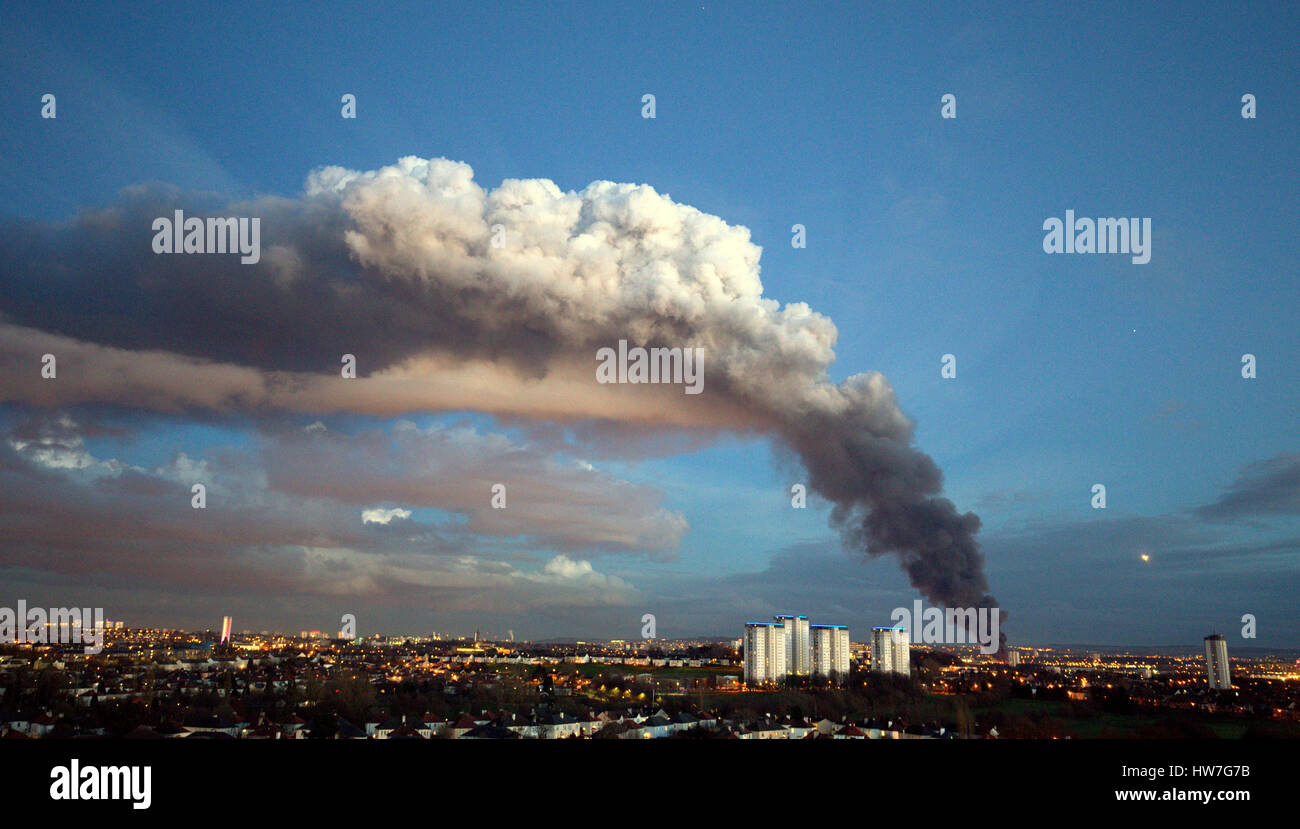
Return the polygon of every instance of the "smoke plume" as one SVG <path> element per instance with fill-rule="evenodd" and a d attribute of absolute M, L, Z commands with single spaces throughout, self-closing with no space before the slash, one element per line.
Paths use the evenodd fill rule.
<path fill-rule="evenodd" d="M 934 605 L 993 607 L 976 538 L 980 520 L 941 497 L 942 475 L 935 463 L 912 445 L 913 429 L 883 375 L 869 371 L 837 384 L 827 379 L 837 332 L 831 320 L 799 302 L 783 305 L 762 296 L 758 249 L 747 232 L 640 185 L 596 181 L 579 192 L 564 192 L 549 180 L 510 180 L 485 191 L 464 163 L 410 157 L 376 171 L 318 168 L 297 199 L 269 198 L 223 204 L 159 188 L 133 188 L 114 206 L 56 225 L 12 221 L 0 226 L 0 399 L 43 405 L 103 402 L 166 410 L 354 412 L 389 414 L 415 410 L 477 409 L 503 416 L 562 422 L 596 421 L 627 430 L 727 430 L 771 434 L 797 453 L 807 471 L 809 487 L 833 504 L 833 520 L 851 548 L 873 556 L 895 554 L 915 587 Z M 642 346 L 701 347 L 706 352 L 704 394 L 689 396 L 674 386 L 601 386 L 594 381 L 595 352 L 622 339 Z M 238 256 L 154 254 L 151 223 L 179 208 L 189 216 L 260 216 L 262 253 L 257 265 L 241 265 Z M 43 383 L 35 367 L 44 352 L 60 357 L 59 381 Z M 340 354 L 356 355 L 358 379 L 339 380 Z"/>

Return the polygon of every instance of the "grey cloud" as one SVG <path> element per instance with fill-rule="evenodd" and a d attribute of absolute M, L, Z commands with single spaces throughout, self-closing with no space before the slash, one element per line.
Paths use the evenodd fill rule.
<path fill-rule="evenodd" d="M 529 563 L 530 557 L 511 553 L 518 544 L 625 550 L 647 539 L 675 543 L 680 518 L 655 509 L 653 491 L 581 467 L 558 475 L 547 492 L 558 510 L 568 498 L 590 509 L 585 523 L 566 522 L 554 533 L 547 526 L 527 528 L 506 521 L 485 529 L 454 521 L 434 524 L 407 520 L 386 526 L 362 523 L 363 506 L 392 493 L 367 491 L 367 479 L 355 475 L 348 489 L 327 493 L 304 485 L 296 493 L 270 487 L 266 463 L 277 465 L 276 476 L 300 481 L 320 467 L 298 468 L 292 449 L 281 454 L 270 441 L 262 450 L 223 448 L 198 459 L 179 454 L 155 469 L 143 469 L 88 454 L 72 420 L 64 421 L 56 454 L 52 442 L 24 444 L 7 435 L 0 446 L 0 564 L 12 579 L 25 572 L 74 585 L 92 583 L 104 589 L 127 584 L 185 594 L 242 593 L 317 596 L 360 595 L 415 602 L 430 592 L 459 586 L 468 591 L 460 601 L 526 607 L 622 603 L 637 592 L 626 580 L 604 573 L 579 556 L 553 555 L 543 566 L 520 568 L 506 559 Z M 386 463 L 380 483 L 409 485 L 414 502 L 452 510 L 459 493 L 424 490 L 415 471 L 453 467 L 466 479 L 484 476 L 477 464 L 505 456 L 520 480 L 540 485 L 548 481 L 547 459 L 495 437 L 466 430 L 421 430 L 398 424 L 402 445 L 381 445 L 369 458 L 317 441 L 311 457 L 346 478 L 353 460 Z M 207 509 L 192 509 L 190 485 L 198 481 L 208 487 Z M 527 492 L 516 494 L 525 513 L 530 502 Z"/>
<path fill-rule="evenodd" d="M 485 435 L 467 427 L 422 429 L 407 421 L 398 421 L 389 435 L 377 430 L 350 436 L 319 430 L 286 435 L 261 447 L 261 464 L 273 489 L 298 496 L 325 497 L 355 505 L 370 505 L 379 502 L 433 507 L 465 515 L 469 532 L 491 536 L 525 536 L 547 546 L 594 551 L 624 550 L 650 553 L 657 558 L 672 558 L 688 524 L 683 516 L 660 507 L 661 495 L 650 488 L 623 480 L 579 462 L 563 462 L 498 435 Z M 505 486 L 506 509 L 494 509 L 490 502 L 495 485 Z"/>
<path fill-rule="evenodd" d="M 1232 521 L 1250 517 L 1289 515 L 1300 515 L 1300 454 L 1281 454 L 1272 458 L 1255 462 L 1242 469 L 1235 480 L 1217 500 L 1194 510 L 1195 516 L 1210 521 Z"/>

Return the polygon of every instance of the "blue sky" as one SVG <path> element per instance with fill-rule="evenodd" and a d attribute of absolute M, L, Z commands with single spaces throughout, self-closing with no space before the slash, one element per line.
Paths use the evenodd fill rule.
<path fill-rule="evenodd" d="M 874 369 L 888 378 L 959 509 L 979 512 L 989 585 L 1008 612 L 1012 642 L 1195 643 L 1212 628 L 1234 633 L 1244 612 L 1259 615 L 1258 645 L 1298 647 L 1295 580 L 1300 549 L 1297 282 L 1300 10 L 1290 4 L 997 5 L 705 4 L 391 4 L 384 10 L 342 5 L 290 10 L 251 5 L 7 9 L 2 16 L 0 213 L 12 222 L 64 222 L 78 210 L 114 204 L 122 189 L 153 181 L 233 199 L 300 195 L 307 172 L 324 164 L 371 171 L 409 155 L 466 162 L 484 188 L 510 178 L 546 178 L 571 191 L 598 179 L 640 183 L 749 231 L 760 248 L 764 296 L 808 305 L 833 319 L 839 333 L 831 380 Z M 418 612 L 375 605 L 376 628 L 514 628 L 519 635 L 635 635 L 642 612 L 658 612 L 661 635 L 735 633 L 747 617 L 794 611 L 864 630 L 916 596 L 893 562 L 844 551 L 819 498 L 804 512 L 789 509 L 788 488 L 802 473 L 761 435 L 724 436 L 702 448 L 607 462 L 611 474 L 662 493 L 662 506 L 690 522 L 671 560 L 635 554 L 592 558 L 598 570 L 637 586 L 635 602 L 600 609 L 504 602 Z M 131 407 L 74 411 L 76 422 L 122 422 L 127 435 L 85 436 L 87 452 L 144 468 L 256 446 L 259 427 L 247 419 L 132 412 Z M 1046 256 L 1041 223 L 1069 209 L 1082 216 L 1152 217 L 1152 261 L 1134 266 L 1127 256 Z M 240 609 L 250 627 L 323 628 L 332 606 L 291 596 Z M 460 423 L 527 443 L 529 428 L 461 411 L 405 415 L 421 427 Z M 1282 506 L 1215 512 L 1210 506 L 1255 482 Z M 122 591 L 111 599 L 155 623 L 184 610 Z M 342 434 L 391 429 L 396 419 L 361 415 L 322 418 Z M 39 578 L 29 591 L 85 591 L 96 583 Z M 234 601 L 209 586 L 192 606 L 215 610 Z M 339 118 L 340 94 L 356 94 L 358 118 Z M 38 118 L 43 93 L 57 94 L 58 118 Z M 34 415 L 11 401 L 2 414 L 10 426 Z M 957 119 L 940 119 L 942 94 L 957 95 Z M 1089 506 L 1093 483 L 1107 485 L 1107 510 Z M 957 355 L 958 378 L 940 378 L 942 354 Z M 1241 354 L 1257 355 L 1258 378 L 1241 378 Z M 1258 118 L 1241 118 L 1242 94 L 1257 96 Z M 807 248 L 791 248 L 792 224 L 807 227 Z M 642 94 L 656 95 L 656 119 L 641 118 Z M 533 567 L 566 552 L 540 544 Z"/>

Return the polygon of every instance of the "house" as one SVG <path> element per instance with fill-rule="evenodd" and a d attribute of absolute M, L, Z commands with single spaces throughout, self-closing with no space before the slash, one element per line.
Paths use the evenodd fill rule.
<path fill-rule="evenodd" d="M 768 720 L 763 721 L 747 726 L 744 732 L 737 734 L 742 739 L 789 739 L 789 731 L 787 726 Z"/>
<path fill-rule="evenodd" d="M 415 739 L 420 740 L 425 739 L 413 725 L 408 723 L 403 723 L 387 734 L 387 739 Z"/>
<path fill-rule="evenodd" d="M 815 723 L 815 729 L 819 734 L 829 736 L 833 735 L 840 725 L 828 719 L 824 718 Z"/>
<path fill-rule="evenodd" d="M 540 727 L 531 718 L 527 718 L 515 713 L 503 711 L 490 725 L 509 729 L 521 738 L 537 739 L 540 734 Z"/>
<path fill-rule="evenodd" d="M 471 730 L 482 724 L 475 722 L 474 718 L 468 714 L 462 714 L 448 729 L 449 736 L 454 739 L 461 738 Z"/>
<path fill-rule="evenodd" d="M 586 711 L 579 719 L 579 724 L 580 736 L 589 737 L 593 735 L 603 724 L 598 718 L 592 715 L 590 711 Z"/>
<path fill-rule="evenodd" d="M 671 735 L 673 724 L 671 720 L 661 714 L 658 714 L 645 721 L 642 725 L 643 736 L 647 738 L 665 738 Z"/>
<path fill-rule="evenodd" d="M 388 739 L 392 734 L 403 726 L 402 720 L 390 717 L 375 727 L 373 735 L 375 739 Z"/>
<path fill-rule="evenodd" d="M 21 714 L 4 714 L 0 716 L 0 729 L 8 732 L 21 733 L 23 737 L 30 736 L 31 723 L 31 719 L 29 715 Z"/>
<path fill-rule="evenodd" d="M 438 735 L 441 730 L 447 726 L 448 721 L 431 713 L 426 712 L 421 719 L 422 724 L 421 733 L 425 738 L 432 738 Z"/>
<path fill-rule="evenodd" d="M 623 730 L 616 735 L 620 739 L 647 739 L 648 737 L 643 726 L 639 724 L 636 724 L 629 720 L 625 720 L 622 724 Z"/>
<path fill-rule="evenodd" d="M 556 714 L 545 718 L 541 722 L 541 736 L 545 739 L 560 739 L 581 736 L 582 724 L 577 718 L 570 715 Z"/>
<path fill-rule="evenodd" d="M 49 734 L 54 728 L 57 721 L 49 713 L 43 713 L 38 716 L 31 719 L 29 727 L 29 734 L 33 737 L 43 737 Z"/>
<path fill-rule="evenodd" d="M 207 716 L 190 718 L 183 727 L 184 737 L 191 737 L 198 735 L 208 736 L 221 734 L 234 739 L 249 724 L 235 722 L 215 715 Z"/>
<path fill-rule="evenodd" d="M 337 727 L 334 738 L 337 739 L 366 739 L 367 736 L 364 730 L 358 727 L 346 719 L 339 718 L 337 722 Z M 306 733 L 301 731 L 297 733 L 300 738 Z"/>
<path fill-rule="evenodd" d="M 463 739 L 520 739 L 520 735 L 511 729 L 490 723 L 477 726 L 471 729 L 462 736 Z"/>

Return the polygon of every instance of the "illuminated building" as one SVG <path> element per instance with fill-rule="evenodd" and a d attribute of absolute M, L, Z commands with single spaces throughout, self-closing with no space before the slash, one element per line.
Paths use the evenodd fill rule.
<path fill-rule="evenodd" d="M 744 676 L 746 684 L 776 683 L 784 679 L 787 674 L 786 653 L 787 655 L 786 632 L 784 625 L 773 622 L 746 622 L 744 642 Z"/>
<path fill-rule="evenodd" d="M 906 676 L 910 675 L 910 646 L 908 632 L 904 627 L 877 627 L 872 630 L 871 670 L 876 672 L 901 674 Z"/>
<path fill-rule="evenodd" d="M 1231 689 L 1231 674 L 1226 640 L 1222 635 L 1214 634 L 1204 638 L 1205 648 L 1206 666 L 1209 688 L 1214 689 Z"/>
<path fill-rule="evenodd" d="M 838 682 L 846 678 L 849 672 L 850 654 L 850 641 L 848 627 L 841 625 L 811 625 L 812 651 L 812 674 L 829 677 Z"/>
<path fill-rule="evenodd" d="M 774 618 L 785 630 L 786 664 L 789 675 L 806 676 L 813 672 L 809 621 L 807 616 L 778 615 Z"/>

